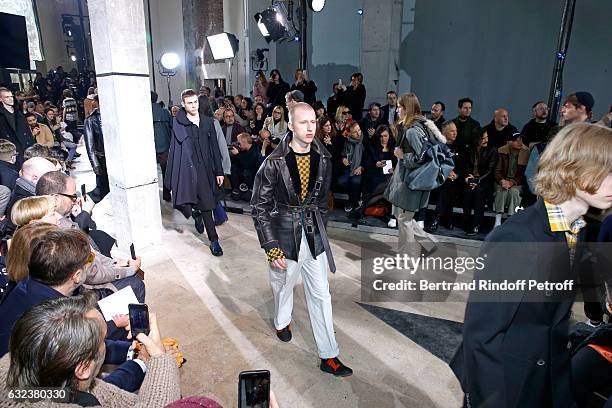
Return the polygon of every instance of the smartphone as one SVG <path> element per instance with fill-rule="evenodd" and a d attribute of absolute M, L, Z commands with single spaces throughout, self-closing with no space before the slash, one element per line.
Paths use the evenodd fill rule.
<path fill-rule="evenodd" d="M 86 186 L 85 184 L 81 184 L 81 194 L 84 201 L 86 201 Z"/>
<path fill-rule="evenodd" d="M 131 258 L 134 260 L 136 260 L 136 255 L 135 250 L 133 242 L 130 246 L 130 250 Z"/>
<path fill-rule="evenodd" d="M 147 335 L 150 333 L 149 318 L 148 306 L 145 304 L 128 304 L 130 326 L 133 340 L 136 338 L 137 334 L 142 333 Z"/>
<path fill-rule="evenodd" d="M 244 371 L 239 374 L 239 408 L 269 408 L 270 384 L 270 371 L 266 370 L 258 370 L 254 371 Z"/>

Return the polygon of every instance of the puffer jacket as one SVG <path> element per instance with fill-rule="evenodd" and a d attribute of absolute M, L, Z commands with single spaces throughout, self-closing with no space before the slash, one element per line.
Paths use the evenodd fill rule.
<path fill-rule="evenodd" d="M 325 251 L 331 271 L 336 272 L 325 228 L 328 214 L 328 197 L 331 181 L 331 155 L 318 139 L 314 139 L 311 146 L 311 169 L 317 168 L 316 172 L 311 171 L 307 196 L 301 201 L 297 192 L 301 188 L 297 166 L 288 165 L 287 161 L 296 160 L 289 146 L 293 136 L 290 131 L 274 151 L 263 162 L 256 175 L 251 203 L 254 223 L 262 249 L 268 251 L 273 248 L 280 248 L 287 259 L 297 261 L 303 230 L 306 236 L 312 255 L 316 256 Z"/>

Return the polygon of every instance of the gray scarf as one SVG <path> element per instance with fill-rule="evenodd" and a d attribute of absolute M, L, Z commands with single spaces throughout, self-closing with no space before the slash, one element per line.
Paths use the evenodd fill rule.
<path fill-rule="evenodd" d="M 350 167 L 350 171 L 351 175 L 353 174 L 355 169 L 359 167 L 361 163 L 363 151 L 363 142 L 362 144 L 363 137 L 363 133 L 361 137 L 358 141 L 349 136 L 346 141 L 343 151 L 343 155 L 351 162 Z"/>

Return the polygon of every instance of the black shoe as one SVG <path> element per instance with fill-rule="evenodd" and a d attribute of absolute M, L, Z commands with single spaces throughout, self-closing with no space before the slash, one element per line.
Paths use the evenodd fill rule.
<path fill-rule="evenodd" d="M 466 232 L 466 236 L 474 236 L 478 234 L 479 232 L 479 227 L 477 226 L 476 226 L 470 230 L 471 231 Z"/>
<path fill-rule="evenodd" d="M 74 157 L 79 158 L 77 157 L 81 157 L 81 154 L 77 152 L 76 152 L 74 156 Z"/>
<path fill-rule="evenodd" d="M 345 365 L 336 357 L 335 358 L 321 359 L 320 369 L 323 371 L 335 375 L 333 376 L 344 377 L 350 376 L 353 374 L 353 370 Z"/>
<path fill-rule="evenodd" d="M 230 196 L 231 200 L 236 202 L 240 201 L 240 191 L 236 189 L 233 189 L 231 192 Z"/>
<path fill-rule="evenodd" d="M 213 241 L 212 243 L 211 241 L 210 247 L 211 253 L 215 256 L 221 256 L 223 255 L 223 251 L 219 243 L 219 241 Z"/>
<path fill-rule="evenodd" d="M 280 330 L 276 330 L 277 337 L 282 341 L 285 342 L 289 342 L 292 338 L 291 327 L 291 323 L 284 328 Z"/>
<path fill-rule="evenodd" d="M 439 218 L 437 217 L 435 217 L 432 222 L 428 225 L 425 226 L 424 230 L 429 233 L 434 233 L 437 231 L 439 223 Z"/>
<path fill-rule="evenodd" d="M 195 224 L 196 231 L 201 234 L 203 233 L 205 229 L 204 224 L 203 217 L 201 211 L 197 210 L 193 210 L 192 212 L 192 216 L 194 220 Z"/>

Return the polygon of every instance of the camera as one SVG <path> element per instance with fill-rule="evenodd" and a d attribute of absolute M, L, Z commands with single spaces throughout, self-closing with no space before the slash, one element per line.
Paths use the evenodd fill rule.
<path fill-rule="evenodd" d="M 273 137 L 275 138 L 271 138 L 271 144 L 275 144 L 276 145 L 280 144 L 281 140 L 279 137 Z"/>

